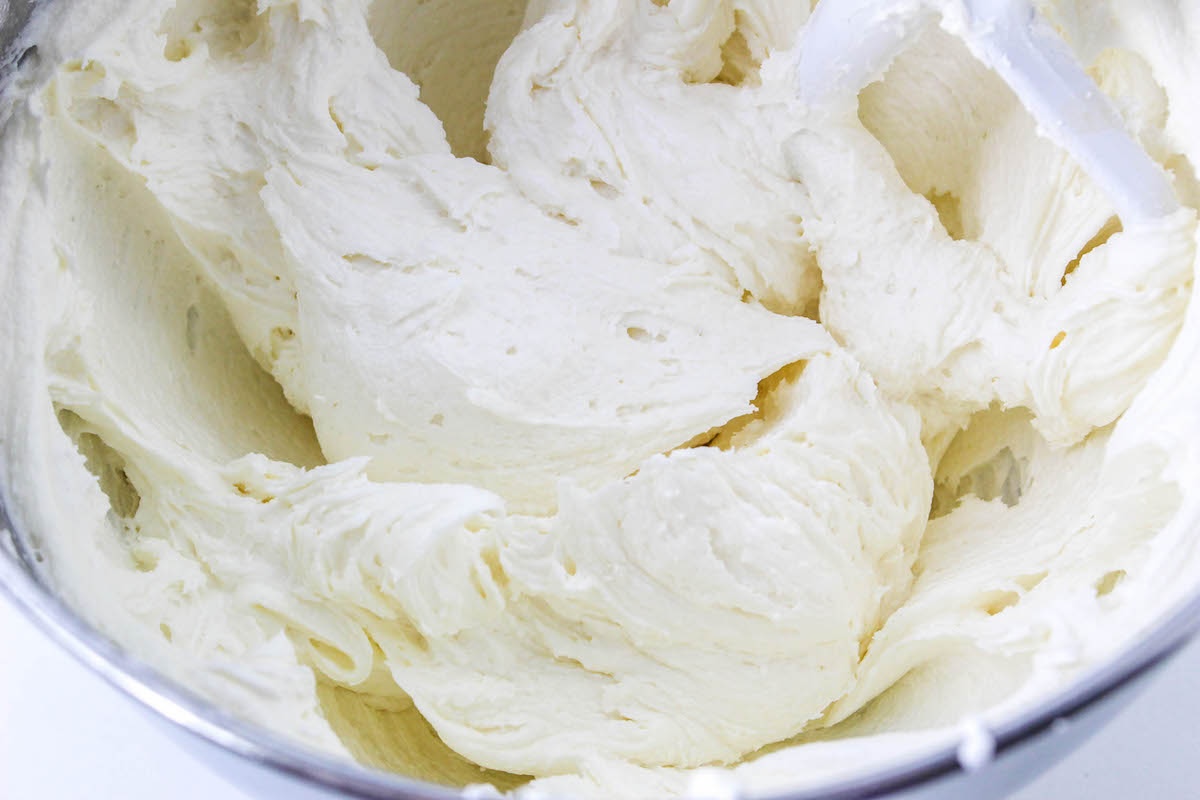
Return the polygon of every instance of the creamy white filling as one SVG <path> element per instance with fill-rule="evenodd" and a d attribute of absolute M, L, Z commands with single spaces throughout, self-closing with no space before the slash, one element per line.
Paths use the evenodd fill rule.
<path fill-rule="evenodd" d="M 1187 3 L 1043 3 L 1153 157 L 1170 170 L 1186 210 L 1154 224 L 1120 230 L 1104 197 L 1036 128 L 1009 91 L 945 32 L 928 33 L 861 97 L 857 117 L 813 121 L 793 99 L 789 68 L 808 7 L 765 0 L 553 0 L 531 3 L 280 0 L 115 0 L 53 4 L 53 25 L 4 97 L 0 158 L 4 358 L 0 469 L 13 515 L 30 532 L 63 596 L 116 639 L 218 702 L 323 749 L 454 786 L 477 782 L 607 796 L 686 792 L 691 768 L 724 765 L 749 790 L 784 788 L 898 758 L 942 740 L 966 715 L 1007 713 L 1108 657 L 1197 582 L 1193 523 L 1196 313 L 1188 303 L 1196 264 L 1200 112 L 1193 96 L 1200 17 Z"/>

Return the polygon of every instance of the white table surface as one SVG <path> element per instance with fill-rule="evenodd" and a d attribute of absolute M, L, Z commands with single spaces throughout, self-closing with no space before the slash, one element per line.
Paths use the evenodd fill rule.
<path fill-rule="evenodd" d="M 121 695 L 69 657 L 20 616 L 4 597 L 0 597 L 0 799 L 11 800 L 262 800 L 238 790 L 161 735 L 155 725 Z M 1141 797 L 1169 800 L 1200 796 L 1200 648 L 1197 642 L 1168 664 L 1148 690 L 1083 748 L 1018 795 L 1013 800 L 1124 800 Z"/>

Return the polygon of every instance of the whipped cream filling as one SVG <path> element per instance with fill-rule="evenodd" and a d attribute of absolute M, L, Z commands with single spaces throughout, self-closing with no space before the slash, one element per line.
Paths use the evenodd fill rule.
<path fill-rule="evenodd" d="M 903 758 L 958 735 L 963 720 L 1011 714 L 1113 655 L 1200 581 L 1194 540 L 1198 331 L 1190 298 L 1196 266 L 1200 108 L 1193 96 L 1200 17 L 1187 3 L 1046 2 L 1041 5 L 1174 183 L 1185 209 L 1166 219 L 1123 229 L 1103 194 L 1035 126 L 1008 89 L 947 32 L 929 31 L 860 97 L 856 114 L 811 116 L 790 86 L 809 6 L 760 0 L 536 0 L 532 3 L 394 0 L 65 0 L 43 8 L 37 50 L 9 80 L 0 114 L 0 271 L 10 302 L 1 316 L 0 466 L 6 506 L 39 554 L 48 579 L 83 615 L 122 644 L 219 704 L 322 750 L 448 785 L 603 796 L 680 795 L 718 775 L 749 793 L 794 788 Z"/>

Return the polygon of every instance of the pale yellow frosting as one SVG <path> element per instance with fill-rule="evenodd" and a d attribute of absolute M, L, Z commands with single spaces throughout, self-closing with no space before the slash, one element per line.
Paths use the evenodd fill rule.
<path fill-rule="evenodd" d="M 1122 229 L 1104 195 L 1037 128 L 1009 90 L 945 30 L 929 31 L 862 95 L 856 115 L 814 115 L 795 100 L 792 68 L 809 6 L 775 0 L 258 0 L 77 0 L 47 7 L 37 48 L 4 92 L 0 113 L 1 319 L 0 472 L 13 518 L 30 533 L 53 583 L 93 624 L 208 698 L 315 747 L 453 786 L 620 797 L 681 794 L 719 778 L 751 792 L 791 788 L 904 758 L 958 736 L 962 720 L 1009 715 L 1115 653 L 1200 581 L 1194 534 L 1199 331 L 1189 302 L 1197 259 L 1200 11 L 1192 3 L 1059 0 L 1040 4 L 1174 183 L 1185 209 L 1168 218 Z"/>

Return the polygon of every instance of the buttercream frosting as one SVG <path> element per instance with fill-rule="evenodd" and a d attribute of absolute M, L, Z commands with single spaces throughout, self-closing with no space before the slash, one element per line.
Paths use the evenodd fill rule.
<path fill-rule="evenodd" d="M 633 796 L 795 788 L 908 757 L 1026 706 L 1118 651 L 1200 581 L 1193 537 L 1198 335 L 1190 298 L 1196 266 L 1200 106 L 1194 99 L 1200 15 L 1191 3 L 1048 0 L 1040 5 L 1174 182 L 1184 209 L 1161 220 L 1126 226 L 1070 157 L 1044 138 L 1011 92 L 944 29 L 926 31 L 847 113 L 813 114 L 791 87 L 809 5 L 771 0 L 428 0 L 64 0 L 42 9 L 36 50 L 9 76 L 0 111 L 0 271 L 4 284 L 0 473 L 8 507 L 54 586 L 95 626 L 208 698 L 316 748 L 471 791 Z"/>

